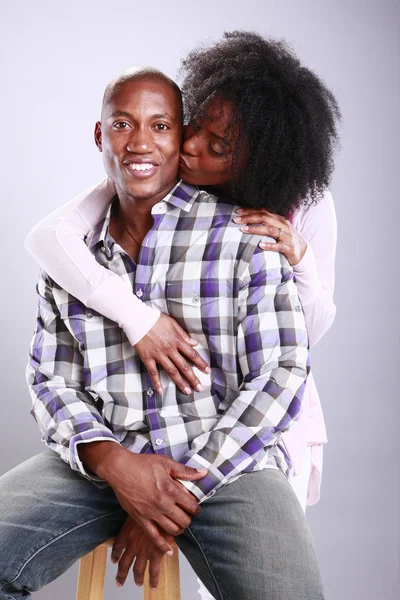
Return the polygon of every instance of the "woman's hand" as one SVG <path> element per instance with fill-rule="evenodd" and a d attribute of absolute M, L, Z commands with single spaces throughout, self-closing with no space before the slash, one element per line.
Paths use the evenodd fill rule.
<path fill-rule="evenodd" d="M 189 364 L 188 360 L 206 374 L 211 372 L 209 366 L 192 346 L 198 345 L 173 318 L 165 314 L 161 314 L 155 324 L 145 336 L 137 343 L 135 347 L 151 378 L 156 390 L 161 394 L 162 390 L 157 364 L 161 366 L 183 393 L 189 395 L 192 389 L 201 392 L 202 388 L 200 381 Z"/>
<path fill-rule="evenodd" d="M 266 209 L 237 209 L 238 217 L 234 218 L 234 223 L 244 223 L 241 229 L 244 233 L 260 235 L 272 237 L 276 239 L 276 243 L 261 242 L 259 245 L 263 250 L 271 250 L 284 254 L 292 266 L 296 265 L 302 260 L 307 248 L 307 242 L 303 239 L 292 225 L 290 221 L 279 215 L 268 212 Z"/>

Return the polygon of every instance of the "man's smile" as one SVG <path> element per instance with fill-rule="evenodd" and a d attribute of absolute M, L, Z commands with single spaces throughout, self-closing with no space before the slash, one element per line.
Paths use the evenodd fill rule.
<path fill-rule="evenodd" d="M 124 166 L 129 175 L 134 177 L 141 178 L 149 178 L 157 172 L 159 165 L 154 159 L 146 158 L 137 158 L 133 159 L 129 159 L 122 162 Z"/>

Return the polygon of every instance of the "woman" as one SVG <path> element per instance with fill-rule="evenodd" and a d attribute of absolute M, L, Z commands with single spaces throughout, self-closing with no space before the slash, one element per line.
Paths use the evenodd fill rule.
<path fill-rule="evenodd" d="M 187 126 L 185 133 L 180 165 L 180 175 L 186 182 L 202 186 L 212 186 L 218 194 L 229 195 L 241 208 L 235 221 L 243 223 L 244 231 L 270 237 L 259 242 L 263 250 L 282 252 L 293 267 L 308 326 L 311 346 L 315 344 L 330 327 L 336 313 L 333 298 L 336 219 L 332 199 L 327 189 L 333 167 L 333 157 L 337 140 L 338 106 L 333 96 L 316 76 L 300 64 L 283 43 L 270 41 L 252 33 L 234 32 L 210 48 L 191 52 L 183 64 L 183 93 Z M 185 393 L 200 384 L 196 375 L 187 371 L 185 357 L 190 357 L 201 370 L 208 367 L 194 352 L 190 342 L 178 325 L 142 303 L 114 274 L 99 265 L 86 248 L 83 238 L 98 221 L 115 192 L 110 182 L 106 181 L 43 220 L 28 236 L 26 245 L 44 269 L 63 287 L 87 305 L 119 323 L 145 363 L 157 388 L 161 386 L 156 367 L 156 362 L 166 369 Z M 323 418 L 314 380 L 309 376 L 304 401 L 304 409 L 295 427 L 283 436 L 294 467 L 293 485 L 303 507 L 318 501 L 322 459 L 322 445 L 326 440 Z M 156 358 L 160 348 L 154 333 L 161 319 L 180 341 L 166 361 Z M 187 374 L 182 378 L 179 371 Z"/>

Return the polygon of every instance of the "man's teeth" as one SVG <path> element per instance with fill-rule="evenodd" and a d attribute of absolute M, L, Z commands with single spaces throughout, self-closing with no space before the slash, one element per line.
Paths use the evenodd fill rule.
<path fill-rule="evenodd" d="M 141 171 L 145 171 L 149 170 L 154 167 L 154 165 L 149 163 L 131 163 L 130 166 L 131 169 Z"/>

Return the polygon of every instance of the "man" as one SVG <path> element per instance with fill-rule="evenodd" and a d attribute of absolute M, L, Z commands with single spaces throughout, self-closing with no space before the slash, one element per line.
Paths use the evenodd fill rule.
<path fill-rule="evenodd" d="M 182 121 L 181 99 L 178 87 L 159 71 L 148 69 L 130 72 L 110 84 L 105 91 L 101 121 L 95 128 L 96 144 L 103 154 L 106 172 L 117 187 L 117 196 L 105 216 L 85 241 L 97 260 L 120 275 L 138 297 L 177 319 L 199 343 L 200 351 L 212 366 L 212 375 L 201 375 L 202 383 L 191 397 L 184 394 L 164 376 L 162 395 L 156 391 L 140 359 L 116 324 L 89 310 L 42 273 L 38 285 L 39 303 L 37 327 L 32 344 L 28 374 L 35 416 L 49 449 L 0 478 L 0 546 L 1 550 L 0 599 L 25 597 L 64 572 L 75 560 L 109 537 L 120 534 L 113 555 L 119 562 L 117 581 L 122 584 L 136 555 L 136 579 L 140 584 L 147 553 L 154 561 L 154 585 L 161 554 L 170 550 L 172 535 L 214 597 L 244 600 L 270 598 L 323 598 L 318 566 L 302 511 L 282 471 L 286 469 L 285 454 L 279 443 L 279 435 L 298 411 L 307 368 L 307 334 L 289 265 L 281 255 L 256 251 L 259 237 L 242 244 L 242 233 L 232 221 L 234 207 L 177 180 Z"/>

